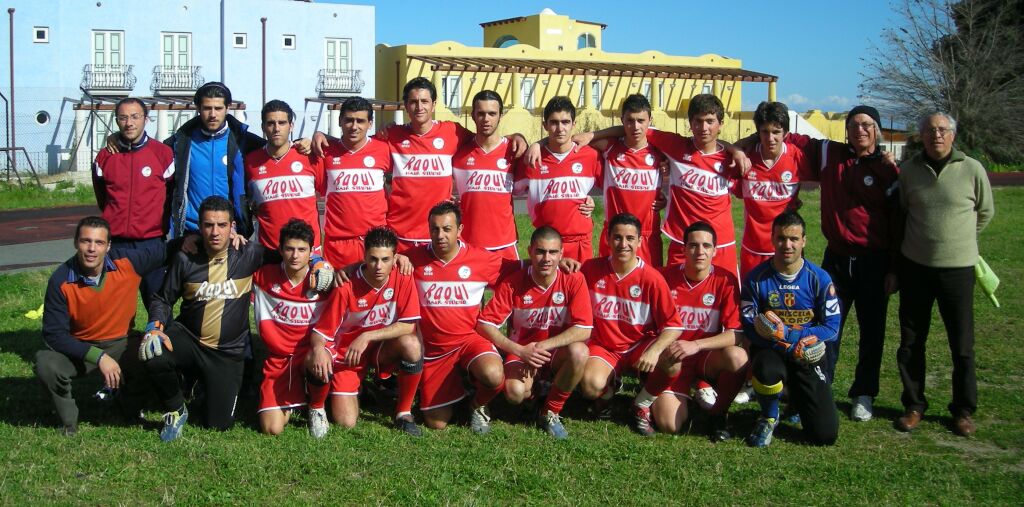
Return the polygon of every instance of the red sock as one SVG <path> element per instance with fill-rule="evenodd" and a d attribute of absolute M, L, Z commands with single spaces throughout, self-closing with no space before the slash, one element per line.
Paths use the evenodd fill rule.
<path fill-rule="evenodd" d="M 307 381 L 306 385 L 309 401 L 309 408 L 314 409 L 320 409 L 324 408 L 330 389 L 330 383 L 326 383 L 322 385 L 316 385 Z"/>
<path fill-rule="evenodd" d="M 396 406 L 396 414 L 411 412 L 412 407 L 416 392 L 419 386 L 422 375 L 422 371 L 414 373 L 403 372 L 398 373 L 397 377 L 398 389 L 398 394 Z"/>
<path fill-rule="evenodd" d="M 661 394 L 678 378 L 679 374 L 669 376 L 659 368 L 655 368 L 648 376 L 646 383 L 644 385 L 644 389 L 649 394 L 655 398 Z"/>
<path fill-rule="evenodd" d="M 715 389 L 717 393 L 717 399 L 715 404 L 709 412 L 714 415 L 718 415 L 726 413 L 730 405 L 747 380 L 747 369 L 737 372 L 724 372 L 720 373 L 716 381 Z"/>
<path fill-rule="evenodd" d="M 479 382 L 474 380 L 474 383 L 476 387 L 476 392 L 473 399 L 474 405 L 478 407 L 486 405 L 504 389 L 504 379 L 498 387 L 494 388 L 488 388 L 484 386 Z"/>
<path fill-rule="evenodd" d="M 563 408 L 565 403 L 570 396 L 572 391 L 564 391 L 552 383 L 545 404 L 545 409 L 555 414 L 559 414 Z"/>

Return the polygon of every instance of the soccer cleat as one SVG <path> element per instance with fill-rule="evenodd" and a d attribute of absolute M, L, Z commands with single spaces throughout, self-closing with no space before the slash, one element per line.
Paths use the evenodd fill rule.
<path fill-rule="evenodd" d="M 483 435 L 489 433 L 490 429 L 490 422 L 491 418 L 486 405 L 483 405 L 472 410 L 470 416 L 470 430 L 479 435 Z"/>
<path fill-rule="evenodd" d="M 695 396 L 698 406 L 705 411 L 709 411 L 714 406 L 717 401 L 717 393 L 711 385 L 701 379 L 696 385 Z"/>
<path fill-rule="evenodd" d="M 801 416 L 798 412 L 794 412 L 790 413 L 784 413 L 782 417 L 782 421 L 788 424 L 793 425 L 800 425 L 802 421 Z"/>
<path fill-rule="evenodd" d="M 178 439 L 181 435 L 188 418 L 188 413 L 187 408 L 182 407 L 181 411 L 171 411 L 163 415 L 164 425 L 160 433 L 160 439 L 164 442 L 170 442 Z"/>
<path fill-rule="evenodd" d="M 863 395 L 853 398 L 850 414 L 851 421 L 863 422 L 870 421 L 873 416 L 873 401 L 872 397 Z"/>
<path fill-rule="evenodd" d="M 728 429 L 728 420 L 727 415 L 723 414 L 721 415 L 713 415 L 710 420 L 709 439 L 714 443 L 728 441 L 732 436 Z"/>
<path fill-rule="evenodd" d="M 411 436 L 418 437 L 422 435 L 422 431 L 414 421 L 411 415 L 405 415 L 396 418 L 394 421 L 395 428 Z"/>
<path fill-rule="evenodd" d="M 594 400 L 590 407 L 590 415 L 597 420 L 611 420 L 612 414 L 610 401 L 601 398 Z"/>
<path fill-rule="evenodd" d="M 743 404 L 751 402 L 755 400 L 755 394 L 753 389 L 748 383 L 743 389 L 739 391 L 734 399 L 733 404 Z"/>
<path fill-rule="evenodd" d="M 655 431 L 651 419 L 651 412 L 649 407 L 642 407 L 634 405 L 634 430 L 641 435 L 647 437 L 654 435 Z"/>
<path fill-rule="evenodd" d="M 311 436 L 317 439 L 323 438 L 328 432 L 330 427 L 325 408 L 321 407 L 322 408 L 310 408 L 308 416 L 309 432 Z"/>
<path fill-rule="evenodd" d="M 561 421 L 560 415 L 547 410 L 545 414 L 538 420 L 538 426 L 552 437 L 559 440 L 563 440 L 568 438 L 568 433 Z"/>
<path fill-rule="evenodd" d="M 762 416 L 757 421 L 754 429 L 747 438 L 747 444 L 752 447 L 763 448 L 769 446 L 772 440 L 774 430 L 778 423 L 777 419 Z"/>

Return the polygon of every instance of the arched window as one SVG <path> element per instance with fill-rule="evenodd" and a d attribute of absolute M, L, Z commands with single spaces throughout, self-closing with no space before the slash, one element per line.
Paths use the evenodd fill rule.
<path fill-rule="evenodd" d="M 494 47 L 499 48 L 504 48 L 509 47 L 516 44 L 519 44 L 519 40 L 515 36 L 509 35 L 505 35 L 499 38 L 494 42 Z"/>
<path fill-rule="evenodd" d="M 578 38 L 578 49 L 592 48 L 596 48 L 596 39 L 593 34 L 587 33 L 583 33 Z"/>

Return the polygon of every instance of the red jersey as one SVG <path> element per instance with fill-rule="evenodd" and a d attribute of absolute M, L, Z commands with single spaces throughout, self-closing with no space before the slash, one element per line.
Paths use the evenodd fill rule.
<path fill-rule="evenodd" d="M 589 329 L 593 327 L 592 311 L 585 278 L 581 273 L 566 274 L 558 270 L 554 281 L 547 288 L 539 286 L 532 276 L 532 267 L 527 267 L 502 280 L 495 290 L 494 296 L 485 307 L 477 321 L 498 328 L 511 316 L 509 339 L 518 343 L 525 344 L 542 341 L 559 334 L 573 326 Z"/>
<path fill-rule="evenodd" d="M 630 213 L 641 220 L 641 235 L 648 237 L 659 229 L 658 216 L 652 207 L 660 186 L 659 164 L 665 157 L 650 146 L 635 150 L 627 146 L 621 138 L 611 143 L 605 151 L 602 172 L 598 180 L 603 189 L 606 227 L 609 220 L 616 215 L 622 213 Z"/>
<path fill-rule="evenodd" d="M 326 177 L 325 221 L 324 234 L 330 240 L 363 237 L 370 228 L 385 224 L 388 208 L 387 199 L 384 189 L 385 174 L 391 172 L 391 160 L 390 151 L 387 143 L 368 138 L 363 146 L 352 152 L 341 143 L 331 142 L 321 160 Z"/>
<path fill-rule="evenodd" d="M 439 202 L 452 199 L 452 159 L 461 143 L 475 135 L 457 123 L 434 121 L 431 130 L 422 135 L 414 133 L 408 125 L 396 125 L 388 129 L 388 141 L 391 151 L 393 176 L 386 224 L 393 229 L 401 240 L 425 242 L 429 241 L 427 221 L 429 209 Z"/>
<path fill-rule="evenodd" d="M 806 157 L 800 149 L 788 143 L 783 143 L 782 152 L 778 159 L 769 165 L 761 154 L 761 147 L 759 143 L 754 152 L 748 154 L 751 161 L 751 169 L 740 180 L 739 190 L 744 201 L 744 231 L 742 243 L 743 248 L 757 255 L 773 255 L 774 248 L 771 238 L 772 223 L 777 216 L 790 207 L 797 198 L 800 188 L 800 181 L 812 177 Z"/>
<path fill-rule="evenodd" d="M 735 234 L 731 212 L 730 190 L 733 182 L 725 166 L 727 155 L 720 143 L 715 152 L 707 154 L 701 152 L 690 138 L 652 128 L 648 130 L 647 141 L 668 158 L 670 168 L 668 206 L 666 217 L 662 230 L 670 239 L 678 243 L 684 243 L 684 232 L 687 226 L 698 221 L 708 222 L 716 231 L 718 248 L 735 244 Z"/>
<path fill-rule="evenodd" d="M 319 164 L 313 164 L 308 156 L 299 154 L 293 146 L 281 159 L 272 158 L 265 149 L 259 149 L 248 154 L 245 159 L 246 180 L 248 184 L 248 191 L 258 223 L 259 232 L 258 237 L 261 244 L 270 249 L 277 250 L 280 230 L 291 218 L 299 218 L 306 221 L 314 230 L 314 249 L 321 245 L 320 237 L 319 216 L 316 193 L 324 193 L 324 181 L 323 171 Z"/>
<path fill-rule="evenodd" d="M 269 264 L 261 267 L 253 276 L 255 318 L 260 336 L 266 345 L 270 356 L 288 356 L 294 354 L 301 347 L 309 347 L 308 336 L 321 314 L 326 298 L 310 287 L 306 281 L 307 277 L 300 284 L 293 284 L 289 279 L 285 270 L 281 264 Z"/>
<path fill-rule="evenodd" d="M 519 261 L 506 261 L 497 254 L 460 242 L 459 251 L 453 259 L 446 263 L 437 258 L 429 244 L 411 249 L 406 254 L 415 268 L 414 274 L 423 316 L 421 328 L 426 358 L 436 358 L 462 345 L 466 340 L 477 335 L 475 328 L 485 288 L 496 283 L 501 273 L 510 271 L 522 265 Z"/>
<path fill-rule="evenodd" d="M 348 347 L 361 333 L 384 328 L 398 322 L 415 322 L 420 319 L 419 306 L 412 277 L 400 273 L 398 269 L 393 269 L 385 283 L 379 288 L 375 288 L 366 281 L 362 274 L 362 265 L 355 278 L 348 283 L 333 290 L 326 304 L 322 315 L 314 330 L 331 343 L 338 354 L 344 354 Z"/>
<path fill-rule="evenodd" d="M 692 341 L 719 334 L 725 330 L 740 330 L 741 326 L 738 309 L 739 299 L 737 278 L 732 274 L 725 270 L 712 266 L 710 274 L 703 280 L 695 283 L 686 278 L 684 266 L 680 264 L 666 267 L 659 270 L 664 276 L 683 329 L 680 339 Z"/>
<path fill-rule="evenodd" d="M 497 249 L 516 244 L 517 238 L 512 202 L 513 177 L 512 162 L 515 157 L 507 138 L 502 138 L 501 143 L 489 152 L 485 152 L 475 141 L 464 144 L 455 155 L 452 162 L 455 182 L 459 197 L 463 227 L 462 237 L 468 244 L 487 249 Z"/>
<path fill-rule="evenodd" d="M 593 306 L 594 332 L 590 338 L 593 342 L 612 352 L 624 352 L 641 340 L 656 336 L 666 329 L 682 330 L 682 325 L 673 305 L 668 287 L 663 277 L 640 259 L 632 271 L 621 278 L 614 271 L 609 258 L 596 258 L 586 261 L 581 269 L 587 281 Z"/>
<path fill-rule="evenodd" d="M 580 147 L 577 152 L 575 143 L 574 148 L 565 154 L 554 154 L 545 146 L 542 150 L 542 157 L 536 168 L 521 162 L 517 168 L 516 181 L 517 192 L 526 192 L 528 211 L 534 227 L 550 226 L 556 229 L 564 236 L 592 235 L 593 224 L 591 218 L 582 216 L 579 212 L 578 205 L 584 202 L 594 186 L 601 167 L 597 151 L 588 146 Z"/>

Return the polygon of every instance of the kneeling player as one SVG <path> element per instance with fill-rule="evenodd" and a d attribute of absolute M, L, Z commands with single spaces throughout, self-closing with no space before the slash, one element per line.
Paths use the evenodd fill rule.
<path fill-rule="evenodd" d="M 568 437 L 559 415 L 565 402 L 582 377 L 589 351 L 584 341 L 589 337 L 593 318 L 585 279 L 581 273 L 563 274 L 558 271 L 562 253 L 561 234 L 547 225 L 536 230 L 532 235 L 529 250 L 531 264 L 501 281 L 480 317 L 476 329 L 507 354 L 505 362 L 505 398 L 512 404 L 518 405 L 532 394 L 535 380 L 554 374 L 554 380 L 538 421 L 541 428 L 558 440 Z M 507 337 L 498 329 L 511 315 L 511 336 Z"/>
<path fill-rule="evenodd" d="M 315 438 L 321 438 L 327 433 L 328 425 L 324 405 L 326 394 L 326 384 L 306 375 L 310 345 L 308 337 L 326 299 L 307 284 L 309 264 L 315 236 L 312 227 L 301 219 L 293 218 L 280 230 L 278 243 L 283 263 L 263 265 L 253 276 L 255 288 L 255 317 L 260 335 L 268 350 L 268 356 L 264 363 L 258 412 L 260 432 L 277 436 L 283 431 L 292 410 L 307 405 L 307 381 L 309 395 L 309 431 Z"/>
<path fill-rule="evenodd" d="M 636 412 L 640 413 L 653 402 L 653 418 L 659 430 L 666 433 L 678 433 L 688 418 L 686 399 L 696 378 L 712 381 L 718 393 L 717 402 L 709 409 L 712 419 L 710 436 L 714 442 L 729 439 L 726 422 L 729 405 L 744 382 L 748 358 L 746 351 L 739 346 L 741 338 L 735 331 L 740 328 L 738 312 L 738 284 L 733 274 L 712 264 L 717 237 L 710 223 L 700 221 L 690 225 L 683 234 L 686 257 L 685 264 L 668 266 L 661 271 L 671 292 L 683 329 L 681 337 L 662 352 L 657 368 L 653 371 L 635 401 Z"/>
<path fill-rule="evenodd" d="M 396 428 L 414 436 L 422 434 L 411 414 L 412 405 L 422 373 L 422 350 L 416 334 L 416 323 L 420 318 L 418 301 L 412 277 L 401 273 L 394 267 L 398 239 L 393 231 L 385 227 L 377 227 L 366 233 L 364 259 L 351 282 L 336 289 L 329 300 L 311 338 L 315 350 L 331 349 L 333 360 L 323 353 L 314 357 L 313 371 L 324 380 L 330 379 L 331 411 L 334 422 L 346 428 L 354 427 L 359 413 L 358 396 L 361 381 L 369 366 L 382 376 L 398 371 L 398 398 L 394 423 Z"/>
<path fill-rule="evenodd" d="M 784 385 L 788 385 L 789 399 L 800 415 L 803 431 L 808 440 L 819 445 L 832 445 L 838 436 L 838 418 L 829 383 L 824 372 L 825 343 L 834 340 L 840 323 L 840 304 L 828 273 L 801 257 L 806 242 L 804 221 L 796 212 L 788 211 L 779 215 L 773 222 L 772 235 L 775 251 L 773 258 L 753 269 L 743 283 L 741 298 L 741 318 L 745 335 L 751 339 L 753 384 L 762 413 L 747 441 L 750 446 L 764 447 L 770 444 L 779 419 L 779 401 Z"/>
<path fill-rule="evenodd" d="M 634 215 L 623 213 L 614 216 L 608 223 L 608 240 L 613 252 L 610 257 L 592 259 L 583 264 L 582 271 L 587 280 L 592 303 L 595 329 L 589 344 L 589 357 L 580 386 L 584 398 L 596 400 L 595 411 L 599 417 L 607 416 L 608 403 L 615 394 L 617 380 L 624 372 L 634 369 L 642 373 L 652 373 L 663 351 L 681 335 L 682 325 L 673 305 L 667 284 L 661 275 L 637 256 L 641 238 L 641 223 Z M 649 406 L 637 415 L 637 430 L 644 434 L 651 434 L 650 410 Z"/>

